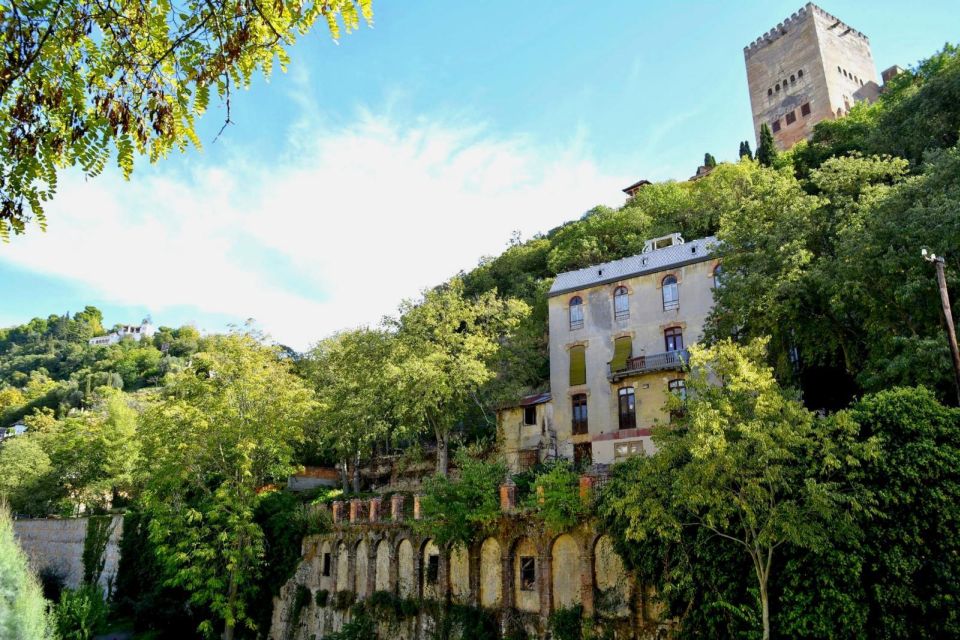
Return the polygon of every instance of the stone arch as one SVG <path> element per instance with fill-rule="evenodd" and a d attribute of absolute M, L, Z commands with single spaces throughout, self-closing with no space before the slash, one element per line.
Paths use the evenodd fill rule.
<path fill-rule="evenodd" d="M 581 567 L 580 546 L 574 537 L 569 534 L 562 534 L 553 543 L 551 552 L 553 607 L 557 609 L 575 606 L 581 602 L 581 592 L 580 573 Z"/>
<path fill-rule="evenodd" d="M 441 596 L 441 569 L 440 565 L 441 553 L 440 549 L 433 539 L 426 539 L 421 545 L 421 594 L 424 599 L 439 599 Z"/>
<path fill-rule="evenodd" d="M 456 545 L 450 550 L 449 561 L 449 576 L 450 594 L 453 601 L 460 604 L 469 604 L 470 598 L 470 582 L 469 549 L 464 545 Z"/>
<path fill-rule="evenodd" d="M 616 552 L 611 537 L 602 534 L 596 541 L 593 548 L 594 552 L 594 584 L 597 590 L 597 597 L 595 603 L 596 609 L 602 614 L 618 616 L 628 615 L 630 601 L 632 594 L 630 579 L 622 560 Z"/>
<path fill-rule="evenodd" d="M 480 553 L 480 606 L 490 608 L 499 606 L 502 600 L 502 575 L 501 548 L 499 542 L 493 538 L 487 538 L 481 546 Z"/>
<path fill-rule="evenodd" d="M 540 586 L 542 569 L 537 548 L 533 541 L 526 537 L 520 537 L 513 543 L 510 561 L 510 566 L 512 570 L 513 605 L 520 611 L 533 612 L 540 612 Z"/>
<path fill-rule="evenodd" d="M 408 598 L 416 596 L 415 581 L 414 550 L 410 539 L 404 538 L 399 543 L 397 547 L 398 577 L 398 591 L 400 596 Z"/>
<path fill-rule="evenodd" d="M 349 589 L 349 573 L 350 555 L 347 545 L 341 540 L 337 546 L 336 575 L 335 586 L 337 591 L 344 591 Z"/>
<path fill-rule="evenodd" d="M 375 590 L 380 591 L 390 591 L 391 550 L 390 542 L 385 539 L 381 539 L 376 546 L 375 573 Z"/>
<path fill-rule="evenodd" d="M 320 551 L 318 555 L 319 564 L 318 571 L 318 582 L 322 590 L 333 591 L 335 584 L 335 577 L 334 570 L 335 564 L 330 540 L 325 540 L 320 547 Z"/>
<path fill-rule="evenodd" d="M 359 599 L 368 596 L 367 590 L 369 570 L 369 548 L 366 539 L 361 539 L 357 544 L 355 548 L 355 562 L 354 585 L 354 591 Z"/>

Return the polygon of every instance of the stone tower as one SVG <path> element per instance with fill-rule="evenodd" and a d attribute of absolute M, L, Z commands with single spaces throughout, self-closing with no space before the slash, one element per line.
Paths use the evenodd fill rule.
<path fill-rule="evenodd" d="M 767 122 L 780 149 L 787 149 L 810 135 L 816 122 L 842 116 L 858 101 L 874 101 L 880 89 L 868 37 L 812 3 L 808 4 L 745 48 L 744 52 L 755 132 L 758 142 L 761 125 Z"/>

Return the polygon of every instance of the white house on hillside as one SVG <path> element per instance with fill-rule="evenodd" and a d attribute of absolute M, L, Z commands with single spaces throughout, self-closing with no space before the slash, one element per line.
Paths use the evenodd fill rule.
<path fill-rule="evenodd" d="M 144 319 L 140 325 L 124 325 L 106 335 L 94 337 L 88 340 L 89 344 L 105 346 L 119 343 L 124 337 L 129 337 L 136 341 L 139 341 L 144 338 L 150 338 L 155 334 L 155 329 L 148 319 Z"/>

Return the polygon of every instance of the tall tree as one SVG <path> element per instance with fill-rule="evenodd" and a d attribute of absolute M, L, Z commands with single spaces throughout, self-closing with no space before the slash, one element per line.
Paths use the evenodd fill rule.
<path fill-rule="evenodd" d="M 774 162 L 777 158 L 778 152 L 772 133 L 768 124 L 762 123 L 760 133 L 760 138 L 756 154 L 756 160 L 761 164 L 768 167 L 773 166 Z"/>
<path fill-rule="evenodd" d="M 18 545 L 14 534 L 12 520 L 5 504 L 0 502 L 0 637 L 21 640 L 48 640 L 54 636 L 48 609 L 48 603 L 44 598 L 39 582 L 31 571 L 26 557 Z"/>
<path fill-rule="evenodd" d="M 461 278 L 455 278 L 447 284 L 427 292 L 419 303 L 407 301 L 401 305 L 399 320 L 392 321 L 398 332 L 397 356 L 388 370 L 398 392 L 397 410 L 403 424 L 414 431 L 430 433 L 435 436 L 437 445 L 437 472 L 446 476 L 448 464 L 448 446 L 451 433 L 469 403 L 478 403 L 477 390 L 495 375 L 494 361 L 500 351 L 502 342 L 510 335 L 529 312 L 529 306 L 521 301 L 498 299 L 494 292 L 487 292 L 471 300 L 464 297 L 464 286 Z"/>
<path fill-rule="evenodd" d="M 0 189 L 0 238 L 8 239 L 11 231 L 21 234 L 31 216 L 44 227 L 43 203 L 54 195 L 59 170 L 77 165 L 89 176 L 98 175 L 114 151 L 125 177 L 132 172 L 135 154 L 144 154 L 152 161 L 190 144 L 201 146 L 195 131 L 195 119 L 206 111 L 213 89 L 226 104 L 226 122 L 230 121 L 231 91 L 248 86 L 255 72 L 271 73 L 276 60 L 285 68 L 289 49 L 300 35 L 307 33 L 318 20 L 326 24 L 334 38 L 358 27 L 361 19 L 372 20 L 371 0 L 280 1 L 274 2 L 189 0 L 177 4 L 128 0 L 29 0 L 0 5 L 0 54 L 5 61 L 0 76 Z"/>
<path fill-rule="evenodd" d="M 711 153 L 707 152 L 704 157 L 704 166 L 708 168 L 714 168 L 717 164 L 715 157 Z"/>
<path fill-rule="evenodd" d="M 299 366 L 314 386 L 319 404 L 317 419 L 316 444 L 334 454 L 344 470 L 344 485 L 347 485 L 347 469 L 353 467 L 353 491 L 360 492 L 359 464 L 368 458 L 375 443 L 395 434 L 391 432 L 396 423 L 392 418 L 393 387 L 383 374 L 393 357 L 394 335 L 380 330 L 358 329 L 340 333 L 317 344 Z"/>
<path fill-rule="evenodd" d="M 749 141 L 746 140 L 741 142 L 739 147 L 738 158 L 746 157 L 749 159 L 753 159 L 753 155 L 751 149 Z"/>
<path fill-rule="evenodd" d="M 167 569 L 171 586 L 183 587 L 190 595 L 192 603 L 208 612 L 200 630 L 209 637 L 221 624 L 225 640 L 232 640 L 237 625 L 254 626 L 247 603 L 264 554 L 263 533 L 253 518 L 257 491 L 274 480 L 285 479 L 294 468 L 292 458 L 295 444 L 302 439 L 304 426 L 316 409 L 312 394 L 303 381 L 291 373 L 288 362 L 281 360 L 275 351 L 258 343 L 252 336 L 237 334 L 215 338 L 208 351 L 194 355 L 191 368 L 170 376 L 161 403 L 147 411 L 143 419 L 144 451 L 150 477 L 144 497 L 152 517 L 151 537 L 157 545 L 158 556 Z"/>
<path fill-rule="evenodd" d="M 828 533 L 851 518 L 839 505 L 849 499 L 842 495 L 845 487 L 814 474 L 802 473 L 812 466 L 809 460 L 829 460 L 829 464 L 841 466 L 860 462 L 836 455 L 832 442 L 818 437 L 812 413 L 779 387 L 765 363 L 765 346 L 761 340 L 741 348 L 727 339 L 708 349 L 691 348 L 687 404 L 674 396 L 669 404 L 686 412 L 676 423 L 655 428 L 654 439 L 658 453 L 635 464 L 606 502 L 605 512 L 610 517 L 626 519 L 625 538 L 636 543 L 671 544 L 680 540 L 686 530 L 701 530 L 727 543 L 751 569 L 759 599 L 762 638 L 771 638 L 771 584 L 783 545 L 813 548 L 827 547 Z"/>

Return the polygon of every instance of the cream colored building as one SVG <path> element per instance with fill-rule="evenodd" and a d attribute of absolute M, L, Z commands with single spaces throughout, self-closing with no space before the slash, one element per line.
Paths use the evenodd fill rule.
<path fill-rule="evenodd" d="M 813 3 L 809 3 L 744 48 L 744 52 L 755 131 L 758 143 L 761 124 L 768 123 L 779 147 L 784 150 L 811 135 L 815 123 L 845 115 L 856 102 L 875 100 L 881 91 L 868 37 Z"/>
<path fill-rule="evenodd" d="M 705 322 L 713 303 L 713 289 L 720 271 L 713 250 L 716 240 L 712 237 L 686 242 L 676 234 L 648 241 L 640 255 L 557 275 L 549 294 L 550 393 L 521 400 L 516 406 L 502 409 L 498 415 L 502 447 L 511 470 L 518 471 L 550 458 L 567 458 L 579 464 L 610 464 L 633 455 L 653 452 L 651 426 L 670 419 L 665 407 L 668 392 L 685 393 L 682 368 L 687 358 L 687 347 L 701 339 Z"/>

